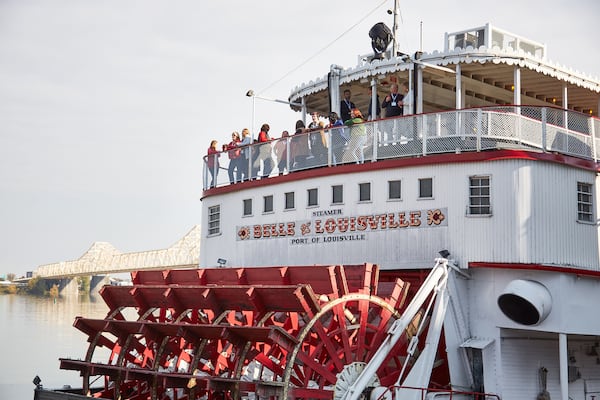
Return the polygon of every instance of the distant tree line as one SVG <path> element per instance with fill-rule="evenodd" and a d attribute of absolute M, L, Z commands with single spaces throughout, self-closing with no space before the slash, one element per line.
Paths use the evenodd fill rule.
<path fill-rule="evenodd" d="M 36 296 L 45 296 L 55 298 L 59 297 L 59 287 L 55 284 L 48 288 L 45 281 L 40 278 L 34 277 L 28 281 L 27 286 L 17 286 L 16 284 L 0 285 L 0 294 L 26 294 Z M 90 277 L 86 276 L 77 278 L 79 292 L 88 293 L 90 292 Z M 7 274 L 7 281 L 12 282 L 15 278 L 15 274 Z M 0 279 L 1 282 L 5 279 Z"/>

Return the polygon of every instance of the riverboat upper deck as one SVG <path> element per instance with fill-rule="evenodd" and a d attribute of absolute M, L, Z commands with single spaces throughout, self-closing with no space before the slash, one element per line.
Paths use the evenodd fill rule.
<path fill-rule="evenodd" d="M 375 162 L 390 159 L 423 156 L 444 153 L 458 153 L 506 149 L 516 149 L 560 154 L 581 159 L 581 165 L 590 168 L 597 168 L 596 164 L 600 156 L 600 119 L 572 110 L 566 110 L 555 107 L 523 106 L 504 106 L 494 106 L 430 113 L 366 122 L 367 141 L 363 149 L 366 162 Z M 313 168 L 330 167 L 356 162 L 349 155 L 337 160 L 332 146 L 328 146 L 326 157 L 318 158 L 310 154 L 301 159 L 295 156 L 295 147 L 298 141 L 309 141 L 310 132 L 304 134 L 276 139 L 266 144 L 253 144 L 246 149 L 248 156 L 246 160 L 250 171 L 256 155 L 260 154 L 262 147 L 283 146 L 290 157 L 285 158 L 285 174 Z M 217 174 L 216 188 L 231 185 L 226 171 Z M 221 169 L 227 169 L 227 152 L 213 156 L 219 158 Z M 210 171 L 205 167 L 203 186 L 205 190 L 210 189 Z M 330 144 L 335 130 L 348 128 L 323 129 L 326 140 Z M 276 176 L 281 172 L 275 167 L 269 175 Z M 255 176 L 264 177 L 262 168 Z"/>
<path fill-rule="evenodd" d="M 545 45 L 495 27 L 488 23 L 483 26 L 445 34 L 443 51 L 410 55 L 388 51 L 376 57 L 359 55 L 357 66 L 345 69 L 334 64 L 327 75 L 294 88 L 288 100 L 292 108 L 303 113 L 300 119 L 305 120 L 307 112 L 316 112 L 325 117 L 331 110 L 339 113 L 340 91 L 352 89 L 352 100 L 363 112 L 369 108 L 369 103 L 387 91 L 391 83 L 409 82 L 416 114 L 388 119 L 380 119 L 364 123 L 368 137 L 362 149 L 366 162 L 444 153 L 457 153 L 504 149 L 517 149 L 566 155 L 593 162 L 587 166 L 595 169 L 598 158 L 600 80 L 550 61 Z M 265 170 L 263 161 L 259 161 L 260 171 L 254 171 L 255 177 L 275 176 L 312 168 L 335 166 L 357 162 L 353 156 L 334 150 L 336 130 L 326 128 L 321 132 L 328 154 L 319 156 L 311 150 L 306 152 L 304 142 L 310 143 L 310 133 L 276 139 L 267 144 L 254 144 L 245 149 L 245 161 L 250 172 L 261 150 L 271 155 L 274 168 Z M 226 152 L 212 156 L 219 159 L 219 163 L 208 162 L 208 156 L 204 159 L 206 167 L 209 163 L 217 177 L 215 187 L 227 186 L 231 183 L 226 172 L 217 173 L 228 168 L 229 159 Z M 210 168 L 204 168 L 203 190 L 211 189 Z M 279 172 L 277 154 L 287 155 Z"/>

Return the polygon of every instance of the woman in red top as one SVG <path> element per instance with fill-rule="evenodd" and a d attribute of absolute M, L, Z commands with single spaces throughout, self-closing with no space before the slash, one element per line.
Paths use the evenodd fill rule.
<path fill-rule="evenodd" d="M 216 181 L 219 168 L 219 162 L 218 157 L 221 155 L 217 149 L 217 140 L 212 140 L 208 149 L 207 154 L 207 166 L 209 171 L 211 175 L 211 182 L 210 186 L 211 188 L 216 186 Z"/>
<path fill-rule="evenodd" d="M 262 177 L 267 178 L 270 174 L 273 168 L 271 139 L 268 133 L 271 127 L 267 124 L 263 124 L 261 127 L 261 130 L 258 136 L 258 143 L 264 143 L 256 146 L 258 151 L 258 156 L 255 160 L 253 164 L 253 178 L 257 177 L 261 160 L 263 165 L 262 170 Z"/>
<path fill-rule="evenodd" d="M 233 184 L 241 181 L 241 168 L 240 161 L 242 161 L 241 156 L 241 150 L 239 147 L 241 140 L 238 132 L 233 131 L 232 135 L 232 139 L 230 143 L 224 146 L 224 151 L 228 151 L 229 162 L 228 173 L 230 184 Z"/>

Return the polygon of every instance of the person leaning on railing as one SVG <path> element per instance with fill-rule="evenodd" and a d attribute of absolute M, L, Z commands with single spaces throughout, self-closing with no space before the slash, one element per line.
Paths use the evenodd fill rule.
<path fill-rule="evenodd" d="M 413 96 L 412 92 L 409 87 L 409 83 L 404 81 L 401 85 L 401 92 L 403 96 L 401 103 L 402 107 L 402 115 L 405 116 L 413 114 Z"/>
<path fill-rule="evenodd" d="M 390 92 L 384 99 L 380 107 L 385 110 L 385 118 L 389 118 L 398 117 L 403 115 L 403 109 L 402 102 L 404 95 L 398 92 L 398 85 L 394 83 L 390 85 Z M 398 131 L 398 121 L 394 120 L 392 124 L 385 124 L 384 133 L 384 142 L 390 141 L 395 142 L 399 140 L 400 134 Z"/>
<path fill-rule="evenodd" d="M 364 164 L 364 147 L 367 141 L 367 134 L 366 127 L 364 124 L 365 121 L 359 109 L 355 108 L 351 110 L 351 119 L 345 122 L 345 125 L 350 127 L 350 137 L 348 146 L 343 156 L 343 162 L 350 162 L 352 157 L 357 164 Z"/>
<path fill-rule="evenodd" d="M 290 164 L 291 170 L 303 169 L 307 167 L 307 160 L 310 154 L 310 151 L 308 143 L 308 136 L 306 133 L 305 123 L 301 120 L 296 121 L 296 129 L 294 134 L 290 140 L 290 149 L 291 155 Z"/>
<path fill-rule="evenodd" d="M 233 184 L 241 181 L 241 170 L 242 166 L 240 162 L 241 160 L 243 162 L 241 155 L 241 149 L 238 147 L 241 142 L 239 135 L 239 133 L 234 131 L 232 134 L 232 138 L 231 142 L 223 146 L 223 151 L 227 151 L 229 159 L 228 173 L 230 184 Z"/>
<path fill-rule="evenodd" d="M 252 170 L 252 178 L 255 179 L 257 178 L 259 167 L 260 169 L 260 160 L 263 164 L 262 173 L 262 178 L 267 178 L 270 174 L 273 168 L 272 152 L 271 139 L 268 133 L 270 129 L 269 125 L 265 123 L 261 126 L 261 130 L 258 137 L 258 143 L 263 143 L 256 146 L 258 151 L 258 157 L 254 160 Z"/>
<path fill-rule="evenodd" d="M 212 140 L 209 147 L 207 151 L 207 167 L 209 171 L 211 176 L 211 180 L 210 187 L 213 188 L 216 186 L 216 182 L 219 169 L 219 162 L 218 158 L 220 157 L 220 153 L 217 149 L 217 140 Z"/>
<path fill-rule="evenodd" d="M 242 148 L 242 155 L 239 162 L 240 166 L 240 181 L 250 180 L 249 171 L 250 146 L 252 142 L 249 129 L 247 128 L 243 128 L 242 133 L 242 139 L 238 146 Z"/>
<path fill-rule="evenodd" d="M 335 166 L 339 161 L 341 164 L 344 150 L 347 143 L 349 137 L 344 126 L 344 122 L 341 120 L 336 112 L 331 112 L 328 117 L 330 122 L 329 126 L 331 134 L 332 161 Z"/>
<path fill-rule="evenodd" d="M 316 128 L 310 132 L 309 137 L 310 144 L 311 148 L 311 153 L 313 157 L 313 164 L 316 166 L 322 166 L 327 164 L 327 141 L 325 131 L 324 132 L 325 122 L 323 121 L 319 121 Z"/>
<path fill-rule="evenodd" d="M 289 135 L 288 131 L 286 130 L 282 132 L 281 137 L 274 146 L 275 154 L 277 159 L 278 165 L 278 171 L 279 175 L 283 175 L 284 172 L 287 168 L 287 142 Z"/>

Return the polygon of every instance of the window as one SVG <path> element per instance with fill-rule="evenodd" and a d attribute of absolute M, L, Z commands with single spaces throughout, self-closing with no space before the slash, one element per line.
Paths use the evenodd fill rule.
<path fill-rule="evenodd" d="M 578 216 L 577 220 L 585 222 L 593 222 L 593 204 L 592 189 L 592 185 L 587 183 L 577 182 L 577 196 Z"/>
<path fill-rule="evenodd" d="M 220 205 L 216 205 L 208 208 L 208 235 L 215 235 L 220 233 Z"/>
<path fill-rule="evenodd" d="M 397 180 L 393 181 L 388 181 L 388 199 L 391 200 L 397 200 L 401 199 L 401 182 L 400 180 Z"/>
<path fill-rule="evenodd" d="M 333 185 L 332 188 L 332 204 L 342 204 L 343 202 L 343 185 Z"/>
<path fill-rule="evenodd" d="M 431 178 L 421 178 L 423 179 L 419 179 L 419 198 L 423 199 L 424 198 L 433 198 L 433 179 Z"/>
<path fill-rule="evenodd" d="M 252 215 L 252 199 L 244 199 L 243 202 L 243 216 L 248 216 Z"/>
<path fill-rule="evenodd" d="M 286 192 L 285 195 L 285 209 L 287 210 L 294 209 L 295 207 L 295 193 L 293 192 Z"/>
<path fill-rule="evenodd" d="M 273 212 L 273 195 L 263 196 L 264 202 L 263 213 L 266 213 Z"/>
<path fill-rule="evenodd" d="M 490 190 L 490 176 L 474 176 L 469 178 L 470 182 L 469 191 L 469 199 L 468 214 L 473 215 L 491 215 Z"/>
<path fill-rule="evenodd" d="M 314 188 L 312 189 L 308 189 L 307 193 L 308 197 L 308 200 L 307 205 L 310 206 L 317 206 L 318 204 L 318 189 Z"/>
<path fill-rule="evenodd" d="M 369 183 L 360 183 L 359 186 L 359 201 L 363 202 L 364 201 L 370 201 L 371 199 L 371 184 Z"/>

